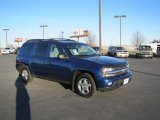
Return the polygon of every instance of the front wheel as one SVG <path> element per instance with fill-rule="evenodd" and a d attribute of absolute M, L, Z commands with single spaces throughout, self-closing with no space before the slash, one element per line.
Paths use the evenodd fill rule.
<path fill-rule="evenodd" d="M 25 83 L 29 82 L 33 80 L 33 78 L 28 67 L 24 65 L 21 70 L 21 71 L 20 75 Z"/>
<path fill-rule="evenodd" d="M 117 53 L 114 53 L 114 57 L 117 57 Z"/>
<path fill-rule="evenodd" d="M 76 87 L 75 85 L 77 93 L 82 96 L 88 98 L 92 96 L 93 96 L 93 95 L 96 90 L 96 86 L 94 80 L 91 75 L 87 73 L 84 73 L 79 76 L 78 77 L 76 80 Z"/>

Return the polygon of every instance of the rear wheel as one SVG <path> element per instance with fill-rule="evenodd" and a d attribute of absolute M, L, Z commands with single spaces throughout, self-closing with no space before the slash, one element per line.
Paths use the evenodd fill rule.
<path fill-rule="evenodd" d="M 139 58 L 138 54 L 136 54 L 136 58 Z"/>
<path fill-rule="evenodd" d="M 20 74 L 22 78 L 25 83 L 29 82 L 33 80 L 33 78 L 28 67 L 24 65 L 21 70 L 21 74 Z"/>
<path fill-rule="evenodd" d="M 77 93 L 82 96 L 88 98 L 92 96 L 93 96 L 93 95 L 96 90 L 96 86 L 94 80 L 91 75 L 87 73 L 84 73 L 79 76 L 78 77 L 76 80 L 76 87 L 75 85 Z"/>

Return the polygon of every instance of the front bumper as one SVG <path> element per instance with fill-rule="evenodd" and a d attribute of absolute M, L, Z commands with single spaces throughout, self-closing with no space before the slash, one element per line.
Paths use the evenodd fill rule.
<path fill-rule="evenodd" d="M 102 78 L 102 77 L 97 80 L 97 88 L 98 90 L 103 92 L 104 91 L 111 90 L 117 88 L 126 84 L 130 82 L 132 78 L 132 73 L 133 72 L 129 71 L 127 73 L 117 76 L 106 78 Z"/>
<path fill-rule="evenodd" d="M 129 54 L 125 53 L 126 54 L 119 53 L 115 54 L 118 56 L 116 57 L 125 57 L 125 58 L 129 57 Z"/>
<path fill-rule="evenodd" d="M 11 54 L 9 52 L 5 51 L 1 51 L 1 54 Z"/>
<path fill-rule="evenodd" d="M 138 57 L 145 57 L 148 58 L 146 57 L 152 58 L 153 56 L 153 54 L 138 54 Z"/>

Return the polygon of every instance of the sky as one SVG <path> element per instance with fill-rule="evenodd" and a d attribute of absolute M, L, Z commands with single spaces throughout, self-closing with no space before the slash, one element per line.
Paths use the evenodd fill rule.
<path fill-rule="evenodd" d="M 96 37 L 96 44 L 98 45 L 99 36 L 98 5 L 98 0 L 1 0 L 0 3 L 0 47 L 6 47 L 6 33 L 2 29 L 10 29 L 7 33 L 7 43 L 16 46 L 18 45 L 14 41 L 15 38 L 22 38 L 24 41 L 30 39 L 43 38 L 43 34 L 42 29 L 39 25 L 49 25 L 45 29 L 45 38 L 57 38 L 61 36 L 61 31 L 65 32 L 63 33 L 64 37 L 68 38 L 71 32 L 81 29 L 86 29 L 92 32 Z M 122 30 L 122 34 L 121 32 L 122 40 L 122 45 L 130 45 L 133 38 L 133 34 L 139 31 L 145 38 L 145 43 L 149 43 L 155 39 L 160 39 L 160 0 L 101 0 L 102 38 L 102 46 L 119 45 L 120 37 L 120 23 L 119 19 L 114 18 L 115 15 L 126 15 L 127 17 L 122 19 L 122 24 L 121 22 Z M 87 38 L 81 38 L 80 41 L 83 42 Z"/>

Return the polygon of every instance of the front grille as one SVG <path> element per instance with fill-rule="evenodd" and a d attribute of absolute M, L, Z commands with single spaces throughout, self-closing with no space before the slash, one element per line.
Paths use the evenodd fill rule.
<path fill-rule="evenodd" d="M 117 71 L 128 68 L 127 65 L 123 65 L 125 66 L 119 66 L 114 68 L 114 71 Z"/>
<path fill-rule="evenodd" d="M 142 52 L 142 54 L 143 54 L 147 55 L 152 53 L 148 52 Z"/>
<path fill-rule="evenodd" d="M 125 65 L 123 66 L 115 67 L 113 71 L 112 71 L 108 73 L 112 76 L 116 76 L 121 75 L 127 73 L 129 68 L 127 67 L 129 66 Z"/>

